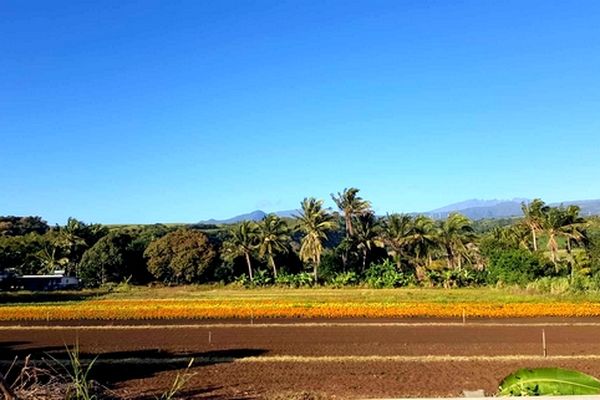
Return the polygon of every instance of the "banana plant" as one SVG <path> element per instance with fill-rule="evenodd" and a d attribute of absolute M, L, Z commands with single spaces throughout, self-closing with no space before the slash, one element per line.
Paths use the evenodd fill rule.
<path fill-rule="evenodd" d="M 531 396 L 554 395 L 595 395 L 600 394 L 600 380 L 593 377 L 577 371 L 558 368 L 538 368 L 534 369 L 520 369 L 504 378 L 500 384 L 498 396 Z"/>

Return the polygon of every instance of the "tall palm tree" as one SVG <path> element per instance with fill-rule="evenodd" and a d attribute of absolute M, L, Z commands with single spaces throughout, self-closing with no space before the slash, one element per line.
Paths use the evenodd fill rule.
<path fill-rule="evenodd" d="M 572 281 L 574 276 L 576 265 L 583 265 L 585 258 L 572 253 L 572 246 L 576 244 L 584 246 L 588 244 L 588 236 L 586 230 L 587 224 L 584 218 L 580 216 L 580 207 L 576 205 L 570 205 L 564 210 L 565 216 L 565 224 L 562 229 L 562 234 L 566 240 L 566 248 L 568 255 L 568 261 L 570 268 L 570 276 Z"/>
<path fill-rule="evenodd" d="M 291 239 L 288 226 L 281 218 L 274 214 L 269 214 L 258 224 L 259 252 L 261 257 L 267 257 L 269 263 L 273 270 L 274 277 L 277 277 L 277 268 L 275 263 L 274 256 L 277 253 L 286 253 L 288 250 L 288 245 Z"/>
<path fill-rule="evenodd" d="M 369 213 L 371 206 L 370 202 L 365 200 L 358 195 L 359 189 L 350 187 L 352 188 L 345 188 L 342 193 L 338 192 L 337 196 L 331 193 L 331 196 L 336 205 L 343 214 L 344 218 L 347 237 L 354 235 L 353 218 L 362 214 Z"/>
<path fill-rule="evenodd" d="M 542 231 L 544 222 L 545 214 L 548 212 L 549 208 L 542 200 L 536 198 L 529 203 L 523 202 L 521 204 L 521 208 L 524 215 L 524 223 L 528 226 L 530 230 L 532 235 L 533 245 L 533 250 L 536 251 L 538 250 L 537 239 L 537 233 Z"/>
<path fill-rule="evenodd" d="M 513 246 L 527 250 L 531 249 L 529 241 L 530 240 L 529 233 L 529 229 L 526 225 L 522 224 L 515 224 L 504 228 L 504 229 L 507 242 L 512 243 Z"/>
<path fill-rule="evenodd" d="M 380 229 L 377 219 L 373 212 L 359 214 L 355 218 L 355 234 L 352 239 L 356 245 L 356 248 L 361 252 L 362 258 L 362 271 L 364 272 L 366 268 L 366 262 L 369 252 L 375 247 L 383 247 L 383 243 L 379 235 Z"/>
<path fill-rule="evenodd" d="M 551 207 L 544 215 L 545 217 L 542 223 L 542 225 L 548 237 L 548 242 L 547 246 L 551 256 L 551 260 L 553 263 L 557 272 L 558 272 L 558 253 L 559 247 L 557 238 L 562 235 L 562 231 L 566 223 L 566 215 L 563 209 L 555 207 Z"/>
<path fill-rule="evenodd" d="M 430 218 L 424 215 L 420 215 L 414 218 L 411 229 L 411 233 L 407 240 L 410 244 L 417 266 L 420 266 L 423 258 L 427 259 L 425 264 L 430 265 L 432 261 L 432 255 L 435 249 L 438 248 L 438 238 L 434 221 Z"/>
<path fill-rule="evenodd" d="M 223 254 L 230 259 L 233 259 L 237 257 L 244 257 L 247 264 L 250 280 L 253 281 L 253 270 L 251 260 L 251 256 L 258 246 L 258 228 L 255 222 L 249 221 L 244 221 L 232 227 L 230 231 L 230 237 L 223 244 Z"/>
<path fill-rule="evenodd" d="M 327 233 L 335 227 L 335 223 L 333 217 L 322 208 L 323 201 L 312 198 L 305 198 L 301 204 L 301 213 L 296 218 L 300 229 L 305 235 L 301 238 L 300 257 L 304 262 L 311 262 L 314 267 L 314 281 L 317 282 L 318 274 L 318 267 L 320 264 L 321 255 L 323 250 L 323 243 L 327 238 Z"/>
<path fill-rule="evenodd" d="M 473 241 L 475 234 L 471 225 L 471 221 L 464 215 L 457 213 L 452 213 L 440 224 L 438 232 L 440 245 L 446 252 L 447 261 L 449 269 L 462 266 L 462 260 L 468 252 L 467 245 Z"/>
<path fill-rule="evenodd" d="M 382 240 L 386 248 L 388 255 L 392 257 L 395 260 L 398 270 L 401 270 L 402 258 L 408 251 L 410 247 L 413 223 L 413 219 L 410 215 L 402 214 L 393 214 L 386 217 L 383 223 Z"/>
<path fill-rule="evenodd" d="M 576 205 L 570 205 L 564 210 L 565 216 L 565 225 L 563 226 L 562 233 L 566 240 L 566 248 L 568 253 L 571 253 L 573 244 L 585 245 L 588 239 L 586 229 L 586 222 L 584 218 L 580 216 L 580 207 Z"/>
<path fill-rule="evenodd" d="M 58 227 L 50 234 L 51 240 L 50 239 L 51 248 L 46 248 L 37 255 L 42 261 L 45 266 L 44 268 L 46 272 L 51 272 L 56 268 L 62 268 L 69 274 L 76 271 L 77 264 L 85 250 L 89 247 L 84 238 L 80 236 L 85 227 L 83 223 L 73 218 L 69 218 L 66 225 L 62 227 Z"/>
<path fill-rule="evenodd" d="M 558 252 L 559 250 L 558 237 L 564 237 L 566 240 L 566 248 L 568 253 L 570 253 L 573 242 L 578 243 L 584 242 L 586 238 L 585 227 L 585 220 L 579 215 L 580 209 L 578 206 L 572 205 L 566 208 L 561 207 L 552 207 L 545 213 L 545 217 L 542 225 L 548 236 L 548 249 L 551 255 L 551 259 L 558 273 Z"/>

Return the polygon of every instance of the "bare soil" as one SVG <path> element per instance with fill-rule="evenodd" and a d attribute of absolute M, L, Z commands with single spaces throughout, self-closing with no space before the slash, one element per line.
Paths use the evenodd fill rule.
<path fill-rule="evenodd" d="M 78 340 L 83 359 L 101 355 L 94 371 L 96 379 L 108 385 L 127 398 L 153 398 L 167 389 L 193 356 L 197 361 L 190 371 L 194 373 L 183 394 L 183 398 L 238 399 L 253 398 L 294 399 L 448 396 L 459 396 L 463 390 L 483 389 L 489 394 L 495 393 L 499 380 L 519 367 L 561 366 L 580 370 L 600 377 L 600 362 L 596 360 L 541 360 L 541 330 L 545 329 L 549 356 L 600 355 L 600 326 L 556 326 L 555 323 L 590 322 L 600 324 L 600 320 L 534 320 L 522 319 L 517 321 L 502 320 L 450 325 L 411 325 L 395 326 L 377 325 L 375 320 L 334 321 L 357 323 L 350 326 L 297 326 L 298 320 L 292 320 L 280 326 L 240 325 L 230 326 L 214 326 L 215 321 L 204 321 L 190 327 L 165 326 L 113 327 L 109 329 L 77 327 L 46 329 L 40 327 L 0 328 L 0 371 L 16 356 L 22 357 L 31 353 L 33 359 L 48 358 L 48 354 L 59 359 L 67 359 L 64 348 Z M 448 361 L 435 361 L 417 358 L 407 361 L 357 361 L 350 356 L 424 356 L 449 355 Z M 524 360 L 454 360 L 452 356 L 474 356 L 525 355 Z M 347 356 L 337 361 L 302 359 L 317 356 Z M 276 356 L 298 356 L 291 359 L 277 359 Z M 497 326 L 516 322 L 520 324 L 541 324 Z"/>

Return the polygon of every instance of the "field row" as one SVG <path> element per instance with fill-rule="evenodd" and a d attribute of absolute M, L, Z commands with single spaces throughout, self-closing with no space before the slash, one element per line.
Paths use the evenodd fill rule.
<path fill-rule="evenodd" d="M 472 318 L 568 317 L 600 317 L 600 303 L 548 303 L 544 304 L 524 303 L 453 303 L 449 304 L 433 303 L 368 303 L 346 302 L 306 303 L 279 301 L 206 301 L 184 300 L 95 300 L 75 303 L 28 305 L 7 305 L 0 307 L 0 321 L 86 320 L 135 320 L 172 319 L 281 318 L 399 318 L 426 317 L 453 318 L 467 317 Z"/>

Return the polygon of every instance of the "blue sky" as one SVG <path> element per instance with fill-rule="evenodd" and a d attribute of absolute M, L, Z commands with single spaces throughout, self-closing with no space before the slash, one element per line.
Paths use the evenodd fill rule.
<path fill-rule="evenodd" d="M 40 215 L 52 223 L 63 223 L 70 215 L 88 222 L 115 223 L 190 222 L 211 218 L 222 218 L 259 208 L 268 211 L 296 208 L 303 196 L 316 196 L 332 204 L 328 194 L 355 185 L 379 212 L 423 211 L 470 198 L 541 197 L 548 201 L 600 198 L 600 1 L 348 1 L 101 1 L 11 1 L 0 2 L 0 215 Z"/>

